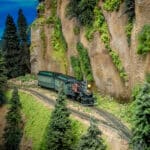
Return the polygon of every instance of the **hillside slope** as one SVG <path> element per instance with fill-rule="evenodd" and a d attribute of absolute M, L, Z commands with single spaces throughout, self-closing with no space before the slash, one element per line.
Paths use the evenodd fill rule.
<path fill-rule="evenodd" d="M 108 34 L 106 30 L 107 37 L 109 35 L 109 40 L 105 41 L 105 37 L 101 38 L 104 31 L 99 32 L 96 29 L 93 33 L 93 37 L 88 40 L 85 35 L 89 30 L 81 25 L 77 22 L 76 18 L 69 19 L 66 15 L 66 10 L 69 0 L 56 0 L 52 1 L 46 0 L 40 4 L 38 8 L 39 13 L 39 17 L 35 21 L 32 26 L 31 31 L 31 69 L 32 73 L 36 73 L 40 70 L 49 70 L 63 73 L 76 76 L 74 68 L 71 61 L 72 57 L 73 56 L 81 62 L 81 54 L 77 51 L 76 47 L 78 42 L 82 43 L 84 48 L 87 48 L 89 58 L 91 65 L 92 74 L 96 85 L 98 89 L 102 92 L 109 94 L 116 97 L 125 99 L 129 97 L 131 93 L 131 89 L 138 83 L 144 81 L 145 75 L 150 72 L 150 63 L 149 54 L 144 55 L 144 56 L 137 54 L 138 40 L 138 34 L 141 30 L 145 24 L 150 24 L 150 1 L 146 0 L 135 0 L 135 19 L 133 22 L 133 28 L 131 32 L 131 39 L 129 45 L 126 33 L 126 27 L 128 24 L 128 17 L 126 13 L 125 14 L 126 9 L 125 2 L 121 3 L 117 11 L 108 11 L 104 9 L 104 5 L 105 1 L 99 0 L 95 10 L 100 9 L 105 19 L 104 25 L 108 26 Z M 83 66 L 81 66 L 82 73 L 84 78 L 88 76 L 83 74 L 87 71 L 85 71 Z M 58 4 L 56 8 L 55 2 Z M 89 65 L 85 67 L 86 69 Z M 76 68 L 77 70 L 80 68 Z"/>

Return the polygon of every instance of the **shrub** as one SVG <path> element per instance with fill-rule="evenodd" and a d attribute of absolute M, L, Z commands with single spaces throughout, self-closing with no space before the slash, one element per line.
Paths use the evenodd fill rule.
<path fill-rule="evenodd" d="M 97 7 L 95 7 L 94 12 L 94 21 L 92 25 L 88 25 L 86 28 L 86 34 L 85 35 L 87 39 L 87 40 L 91 41 L 89 40 L 93 39 L 93 36 L 94 32 L 98 31 L 102 33 L 101 30 L 101 28 L 103 24 L 105 21 L 105 19 L 103 15 L 101 10 Z"/>
<path fill-rule="evenodd" d="M 105 43 L 103 44 L 108 45 L 110 42 L 110 37 L 107 24 L 108 23 L 104 22 L 101 27 L 100 30 L 101 36 L 101 40 Z"/>
<path fill-rule="evenodd" d="M 134 20 L 135 16 L 135 0 L 125 0 L 126 8 L 126 12 L 128 16 L 129 21 L 132 22 Z"/>
<path fill-rule="evenodd" d="M 78 18 L 80 12 L 79 8 L 79 4 L 81 0 L 70 0 L 68 5 L 67 6 L 66 11 L 66 15 L 71 18 L 75 17 Z"/>
<path fill-rule="evenodd" d="M 150 73 L 146 73 L 145 78 L 146 82 L 150 83 Z"/>
<path fill-rule="evenodd" d="M 86 48 L 83 48 L 85 47 L 81 44 L 83 43 L 78 42 L 77 45 L 77 49 L 79 56 L 79 58 L 81 66 L 82 73 L 83 73 L 86 80 L 90 82 L 92 82 L 94 79 L 93 78 L 91 66 L 90 61 L 88 54 L 88 52 Z"/>
<path fill-rule="evenodd" d="M 56 16 L 57 6 L 57 0 L 50 0 L 51 12 L 51 16 Z"/>
<path fill-rule="evenodd" d="M 123 66 L 118 54 L 114 51 L 113 52 L 110 46 L 110 36 L 108 26 L 105 20 L 105 18 L 101 10 L 97 7 L 95 7 L 94 11 L 94 15 L 95 19 L 94 20 L 93 25 L 86 28 L 86 33 L 85 35 L 87 39 L 88 40 L 90 41 L 93 37 L 94 32 L 98 31 L 100 33 L 100 37 L 102 41 L 105 45 L 105 48 L 109 51 L 109 55 L 110 55 L 114 64 L 119 72 L 120 77 L 124 80 L 123 81 L 127 80 L 127 75 L 124 68 L 123 67 Z"/>
<path fill-rule="evenodd" d="M 86 29 L 86 33 L 85 35 L 88 41 L 89 39 L 89 41 L 94 38 L 93 37 L 94 32 L 99 31 L 99 32 L 101 36 L 101 40 L 105 43 L 103 44 L 107 44 L 108 45 L 110 40 L 108 28 L 107 24 L 105 20 L 105 18 L 102 13 L 102 11 L 97 7 L 95 7 L 94 12 L 94 21 L 92 26 L 88 26 Z"/>
<path fill-rule="evenodd" d="M 125 28 L 125 30 L 127 37 L 128 44 L 130 45 L 131 39 L 131 32 L 133 28 L 133 22 L 129 21 Z"/>
<path fill-rule="evenodd" d="M 42 55 L 43 59 L 45 58 L 46 48 L 47 43 L 46 42 L 46 35 L 43 27 L 40 32 L 41 43 L 42 45 L 43 50 L 42 53 L 43 51 Z"/>
<path fill-rule="evenodd" d="M 87 26 L 85 30 L 86 33 L 85 34 L 86 39 L 89 41 L 90 41 L 94 38 L 93 37 L 95 30 L 93 27 L 94 26 Z"/>
<path fill-rule="evenodd" d="M 105 0 L 103 6 L 104 9 L 108 11 L 115 11 L 119 10 L 120 5 L 122 1 L 123 0 Z"/>
<path fill-rule="evenodd" d="M 150 33 L 150 25 L 144 25 L 144 26 L 138 36 L 138 43 L 139 41 L 138 46 L 137 53 L 140 54 L 145 54 L 149 52 L 150 52 L 150 41 L 149 43 L 150 39 L 150 35 L 149 37 Z"/>
<path fill-rule="evenodd" d="M 111 51 L 110 54 L 112 58 L 112 60 L 116 67 L 119 72 L 121 78 L 125 81 L 127 80 L 127 75 L 125 71 L 121 61 L 118 54 L 114 51 Z"/>
<path fill-rule="evenodd" d="M 37 8 L 37 10 L 41 13 L 43 13 L 45 9 L 45 7 L 43 3 L 40 3 Z"/>
<path fill-rule="evenodd" d="M 54 24 L 54 26 L 55 24 L 54 29 L 52 33 L 52 37 L 51 41 L 52 39 L 51 43 L 52 41 L 52 45 L 54 49 L 54 50 L 62 52 L 66 52 L 67 50 L 67 44 L 63 35 L 61 21 L 58 17 Z"/>
<path fill-rule="evenodd" d="M 84 26 L 89 25 L 91 25 L 93 21 L 94 15 L 94 9 L 97 3 L 97 0 L 70 0 L 70 1 L 67 7 L 67 16 L 71 17 L 69 18 L 75 17 L 76 17 L 76 18 L 80 24 Z"/>
<path fill-rule="evenodd" d="M 137 97 L 141 89 L 141 85 L 139 84 L 138 84 L 134 86 L 132 90 L 131 99 L 132 101 L 136 100 Z"/>
<path fill-rule="evenodd" d="M 79 26 L 75 26 L 73 29 L 73 31 L 75 35 L 79 35 L 80 33 L 80 27 Z"/>
<path fill-rule="evenodd" d="M 27 74 L 24 76 L 20 76 L 15 79 L 22 81 L 23 82 L 29 82 L 35 80 L 36 80 L 36 76 L 32 74 Z"/>
<path fill-rule="evenodd" d="M 140 90 L 134 102 L 134 109 L 133 122 L 133 126 L 132 130 L 133 134 L 131 142 L 132 144 L 133 149 L 142 150 L 149 150 L 150 146 L 149 138 L 150 136 L 150 85 L 149 83 L 145 83 Z"/>
<path fill-rule="evenodd" d="M 74 56 L 72 56 L 71 59 L 71 63 L 75 77 L 79 80 L 83 80 L 83 76 L 80 65 L 81 65 L 80 62 L 79 58 Z"/>

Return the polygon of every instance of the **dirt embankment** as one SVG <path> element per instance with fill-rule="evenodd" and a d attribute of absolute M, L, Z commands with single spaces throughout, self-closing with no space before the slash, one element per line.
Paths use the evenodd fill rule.
<path fill-rule="evenodd" d="M 7 113 L 7 106 L 2 106 L 4 107 L 0 107 L 0 150 L 4 149 L 3 148 L 3 135 L 4 129 L 6 122 L 6 121 L 5 117 Z"/>

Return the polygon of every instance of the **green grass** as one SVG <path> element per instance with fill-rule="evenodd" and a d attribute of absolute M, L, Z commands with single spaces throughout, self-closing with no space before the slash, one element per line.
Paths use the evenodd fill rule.
<path fill-rule="evenodd" d="M 51 110 L 47 108 L 41 103 L 39 102 L 32 96 L 23 92 L 19 92 L 20 99 L 22 104 L 22 112 L 25 116 L 25 122 L 24 133 L 26 138 L 27 136 L 27 139 L 31 140 L 33 145 L 33 150 L 37 150 L 40 149 L 41 144 L 43 141 L 44 134 L 50 117 L 50 114 Z M 11 94 L 10 90 L 7 94 L 7 97 L 10 98 L 11 96 Z"/>
<path fill-rule="evenodd" d="M 35 150 L 45 150 L 45 144 L 46 140 L 45 139 L 47 131 L 47 128 L 49 121 L 51 113 L 51 110 L 43 105 L 41 102 L 36 100 L 33 96 L 23 92 L 19 92 L 20 99 L 22 104 L 22 112 L 25 117 L 25 122 L 24 133 L 26 138 L 32 141 L 32 149 Z M 75 137 L 75 146 L 79 140 L 81 135 L 85 133 L 87 129 L 87 126 L 82 123 L 71 117 L 72 123 L 73 132 Z M 8 91 L 6 94 L 7 99 L 9 100 L 11 97 L 11 95 L 12 91 Z"/>
<path fill-rule="evenodd" d="M 25 127 L 25 135 L 30 138 L 32 139 L 33 145 L 33 149 L 37 150 L 38 149 L 39 149 L 44 136 L 45 130 L 47 126 L 50 117 L 50 113 L 51 111 L 39 102 L 38 102 L 30 95 L 26 94 L 22 92 L 20 92 L 20 96 L 22 105 L 23 106 L 22 110 L 26 117 L 27 121 Z"/>
<path fill-rule="evenodd" d="M 27 74 L 24 76 L 20 76 L 15 79 L 19 80 L 23 82 L 26 82 L 36 80 L 36 76 L 31 74 Z"/>
<path fill-rule="evenodd" d="M 132 118 L 131 120 L 132 116 L 132 103 L 127 103 L 123 104 L 119 103 L 114 99 L 112 97 L 106 96 L 102 96 L 98 94 L 96 94 L 97 99 L 97 103 L 98 103 L 97 107 L 104 109 L 109 112 L 116 116 L 117 117 L 130 128 L 132 127 Z"/>

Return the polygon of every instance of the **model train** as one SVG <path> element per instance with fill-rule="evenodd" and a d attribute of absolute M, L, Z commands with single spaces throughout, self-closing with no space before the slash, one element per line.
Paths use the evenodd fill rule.
<path fill-rule="evenodd" d="M 38 76 L 38 85 L 42 87 L 48 88 L 53 90 L 58 91 L 61 87 L 63 84 L 64 91 L 67 96 L 73 98 L 73 99 L 78 101 L 84 105 L 93 106 L 95 103 L 95 99 L 92 93 L 89 89 L 90 89 L 91 85 L 86 83 L 85 81 L 80 81 L 73 77 L 59 73 L 48 71 L 39 71 Z"/>

